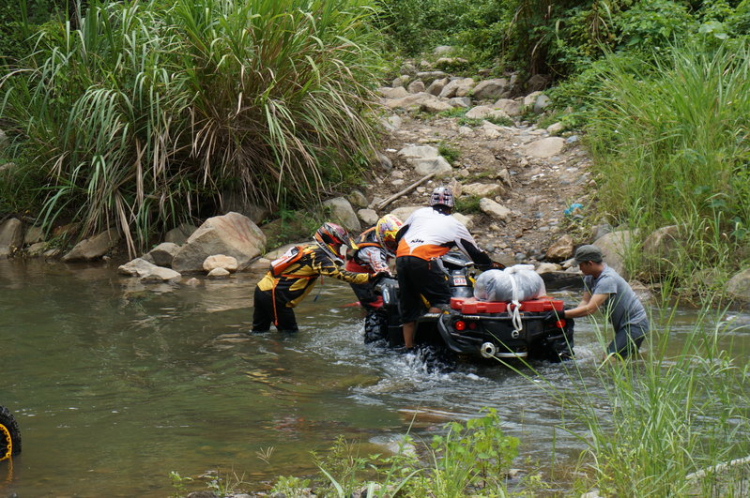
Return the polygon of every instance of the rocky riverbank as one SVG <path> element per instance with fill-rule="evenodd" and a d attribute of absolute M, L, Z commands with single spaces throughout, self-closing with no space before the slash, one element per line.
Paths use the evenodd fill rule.
<path fill-rule="evenodd" d="M 602 248 L 610 265 L 628 277 L 623 262 L 633 234 L 604 224 L 586 225 L 586 220 L 594 220 L 596 183 L 591 171 L 592 163 L 578 135 L 559 122 L 542 129 L 531 122 L 545 112 L 551 100 L 534 87 L 545 83 L 532 80 L 520 85 L 513 76 L 478 81 L 452 75 L 442 69 L 452 67 L 456 59 L 442 58 L 435 62 L 405 63 L 400 76 L 378 90 L 381 98 L 384 139 L 378 156 L 367 175 L 368 187 L 325 202 L 333 218 L 355 234 L 389 212 L 405 220 L 413 210 L 426 204 L 428 194 L 438 184 L 451 184 L 460 201 L 456 214 L 494 259 L 508 265 L 519 263 L 532 264 L 549 280 L 566 280 L 567 274 L 576 272 L 570 259 L 577 244 L 594 243 Z M 120 270 L 148 282 L 196 283 L 187 274 L 202 273 L 218 278 L 250 268 L 264 268 L 277 251 L 266 244 L 277 225 L 257 226 L 265 216 L 264 210 L 239 204 L 238 212 L 209 219 L 201 227 L 181 226 L 168 233 L 165 242 Z M 124 245 L 115 229 L 106 230 L 64 252 L 45 241 L 42 230 L 17 218 L 8 218 L 0 223 L 0 257 L 32 257 L 61 258 L 63 262 L 92 261 L 106 257 Z M 679 240 L 678 227 L 664 227 L 647 237 L 642 249 L 643 257 L 655 261 L 666 260 Z M 750 302 L 750 269 L 734 276 L 726 286 L 730 296 Z M 75 232 L 75 226 L 62 226 L 49 235 L 58 241 Z M 523 88 L 535 90 L 523 94 Z"/>

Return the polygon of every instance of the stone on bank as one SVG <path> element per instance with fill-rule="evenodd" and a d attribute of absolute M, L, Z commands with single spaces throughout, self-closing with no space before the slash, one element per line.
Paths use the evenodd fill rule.
<path fill-rule="evenodd" d="M 238 213 L 230 212 L 225 215 L 209 218 L 189 237 L 185 245 L 181 247 L 173 259 L 172 268 L 179 272 L 203 272 L 203 262 L 210 256 L 221 254 L 233 257 L 237 260 L 239 270 L 245 269 L 252 259 L 260 255 L 262 249 L 266 243 L 266 235 L 248 218 Z"/>

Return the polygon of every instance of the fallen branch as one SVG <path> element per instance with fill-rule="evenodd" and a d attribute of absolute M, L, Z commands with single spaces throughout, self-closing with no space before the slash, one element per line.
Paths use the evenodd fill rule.
<path fill-rule="evenodd" d="M 410 192 L 414 189 L 421 184 L 434 177 L 436 173 L 432 173 L 425 176 L 419 180 L 385 200 L 378 205 L 378 210 L 381 210 L 395 200 Z"/>

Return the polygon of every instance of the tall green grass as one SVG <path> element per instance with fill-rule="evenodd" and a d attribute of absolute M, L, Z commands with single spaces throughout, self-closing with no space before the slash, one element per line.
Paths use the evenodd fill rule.
<path fill-rule="evenodd" d="M 366 118 L 371 86 L 380 65 L 376 33 L 370 26 L 370 0 L 177 0 L 173 2 L 135 0 L 121 3 L 92 2 L 77 31 L 62 25 L 47 25 L 36 41 L 37 50 L 2 80 L 2 115 L 14 133 L 22 137 L 35 164 L 49 179 L 44 198 L 43 220 L 49 226 L 62 216 L 81 221 L 84 234 L 115 224 L 124 232 L 131 250 L 144 245 L 151 234 L 221 204 L 222 192 L 240 191 L 249 201 L 274 207 L 280 202 L 307 205 L 329 187 L 331 180 L 357 164 L 354 159 L 369 153 L 373 128 Z"/>
<path fill-rule="evenodd" d="M 744 356 L 745 350 L 735 350 L 731 338 L 739 329 L 726 319 L 725 311 L 703 307 L 690 330 L 678 330 L 675 309 L 666 305 L 652 318 L 653 330 L 641 348 L 642 356 L 626 361 L 605 361 L 601 363 L 585 359 L 563 364 L 566 369 L 565 381 L 549 381 L 531 365 L 509 366 L 530 381 L 530 388 L 542 388 L 560 407 L 561 428 L 579 439 L 583 446 L 578 465 L 578 477 L 572 486 L 579 494 L 596 488 L 601 496 L 676 497 L 703 496 L 746 496 L 750 474 L 750 367 Z M 611 329 L 595 327 L 595 334 L 602 349 L 611 339 Z M 681 347 L 669 346 L 679 336 Z"/>
<path fill-rule="evenodd" d="M 727 489 L 739 489 L 742 480 L 750 476 L 746 467 L 740 475 L 731 476 L 709 473 L 697 479 L 692 474 L 750 454 L 748 439 L 750 401 L 748 379 L 748 364 L 742 357 L 722 348 L 719 341 L 730 330 L 714 313 L 704 309 L 704 316 L 696 324 L 678 353 L 669 355 L 667 345 L 673 335 L 668 321 L 665 329 L 652 336 L 642 361 L 603 365 L 598 372 L 598 384 L 604 391 L 596 394 L 579 383 L 574 395 L 564 393 L 563 398 L 572 416 L 587 428 L 581 439 L 588 445 L 581 462 L 589 471 L 588 487 L 596 487 L 607 496 L 711 496 L 715 490 L 718 496 L 729 496 Z"/>
<path fill-rule="evenodd" d="M 596 103 L 595 117 L 589 127 L 589 142 L 595 158 L 601 206 L 616 222 L 645 229 L 643 235 L 648 235 L 648 229 L 675 224 L 680 226 L 682 253 L 668 273 L 681 280 L 696 269 L 718 267 L 728 269 L 736 268 L 748 255 L 739 250 L 750 242 L 750 140 L 750 52 L 746 46 L 733 50 L 694 46 L 672 49 L 671 56 L 641 66 L 620 64 L 620 58 L 612 57 L 604 78 L 603 90 Z"/>

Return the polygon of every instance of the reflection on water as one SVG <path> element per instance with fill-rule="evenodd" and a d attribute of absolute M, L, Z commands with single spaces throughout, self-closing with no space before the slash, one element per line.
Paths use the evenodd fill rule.
<path fill-rule="evenodd" d="M 537 374 L 527 370 L 521 374 L 502 367 L 464 365 L 450 374 L 430 372 L 414 356 L 400 356 L 362 343 L 361 315 L 348 286 L 329 279 L 298 308 L 300 333 L 250 335 L 251 297 L 257 275 L 237 275 L 228 280 L 202 280 L 201 286 L 144 286 L 104 265 L 80 267 L 34 261 L 0 261 L 0 361 L 2 368 L 0 403 L 9 407 L 21 424 L 25 452 L 14 460 L 13 482 L 3 484 L 8 469 L 0 464 L 0 491 L 25 496 L 122 496 L 163 497 L 170 494 L 169 471 L 195 477 L 215 468 L 257 483 L 281 476 L 315 472 L 309 451 L 329 449 L 336 437 L 387 446 L 411 429 L 412 435 L 430 437 L 447 421 L 475 417 L 483 407 L 494 407 L 504 421 L 506 432 L 522 439 L 522 453 L 541 462 L 549 461 L 553 444 L 557 463 L 575 463 L 583 443 L 559 430 L 559 408 L 542 387 L 548 382 L 562 391 L 570 387 L 565 365 L 540 364 Z M 596 389 L 594 373 L 602 350 L 590 321 L 579 320 L 576 327 L 576 359 L 584 381 Z M 691 329 L 692 315 L 682 311 L 673 330 L 675 349 Z M 732 340 L 748 342 L 747 315 L 729 315 L 739 329 Z M 565 293 L 564 298 L 571 305 L 579 296 Z"/>

